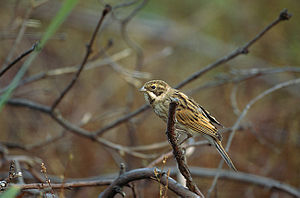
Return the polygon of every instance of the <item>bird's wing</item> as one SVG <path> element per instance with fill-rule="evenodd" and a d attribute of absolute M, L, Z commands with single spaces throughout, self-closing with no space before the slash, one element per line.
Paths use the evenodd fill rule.
<path fill-rule="evenodd" d="M 209 112 L 202 107 L 203 106 L 198 105 L 200 109 L 198 110 L 202 111 L 205 116 L 206 117 L 213 123 L 223 127 L 223 126 L 219 121 L 218 122 L 216 118 L 212 116 Z"/>
<path fill-rule="evenodd" d="M 217 129 L 206 116 L 199 111 L 192 111 L 191 109 L 178 107 L 176 110 L 176 118 L 179 123 L 191 129 L 196 132 L 203 133 L 210 136 L 214 138 L 214 139 L 221 140 L 221 136 L 218 132 Z"/>

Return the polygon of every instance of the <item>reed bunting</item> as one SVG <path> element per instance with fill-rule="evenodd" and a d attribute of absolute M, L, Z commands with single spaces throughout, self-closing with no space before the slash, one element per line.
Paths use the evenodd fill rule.
<path fill-rule="evenodd" d="M 237 171 L 230 158 L 221 143 L 222 138 L 215 125 L 223 126 L 202 107 L 194 101 L 194 100 L 178 90 L 171 87 L 165 82 L 161 80 L 153 80 L 143 84 L 145 85 L 139 90 L 144 93 L 145 99 L 151 106 L 156 114 L 166 122 L 168 118 L 169 105 L 172 98 L 177 98 L 179 103 L 176 110 L 175 120 L 175 128 L 183 131 L 187 134 L 187 138 L 194 136 L 198 134 L 202 134 L 209 142 L 215 146 L 229 167 L 236 171 Z"/>

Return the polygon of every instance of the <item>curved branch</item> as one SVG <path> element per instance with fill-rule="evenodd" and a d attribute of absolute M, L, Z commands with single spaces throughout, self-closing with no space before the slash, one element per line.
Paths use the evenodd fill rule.
<path fill-rule="evenodd" d="M 203 177 L 213 177 L 219 174 L 219 178 L 221 178 L 233 180 L 240 181 L 257 185 L 273 189 L 273 188 L 287 193 L 291 195 L 296 197 L 300 197 L 300 191 L 293 187 L 285 183 L 269 178 L 247 173 L 237 172 L 225 170 L 211 169 L 208 168 L 190 167 L 190 170 L 193 175 Z M 174 168 L 170 170 L 173 170 L 174 170 L 174 175 L 175 173 Z"/>
<path fill-rule="evenodd" d="M 267 95 L 277 90 L 282 88 L 300 83 L 300 78 L 296 79 L 295 79 L 280 83 L 268 89 L 262 93 L 257 96 L 253 99 L 247 104 L 238 118 L 232 128 L 232 131 L 229 136 L 228 141 L 225 148 L 226 150 L 227 151 L 228 151 L 230 147 L 233 140 L 234 135 L 242 120 L 246 115 L 249 109 L 258 101 Z M 219 177 L 219 173 L 218 175 L 217 173 L 210 188 L 208 191 L 208 196 L 212 192 L 216 185 Z M 223 159 L 219 164 L 218 169 L 221 169 L 224 163 Z"/>
<path fill-rule="evenodd" d="M 142 169 L 137 169 L 126 172 L 119 176 L 114 182 L 99 195 L 99 198 L 101 198 L 112 197 L 118 193 L 117 189 L 119 189 L 124 186 L 133 181 L 144 179 L 150 179 L 158 182 L 164 185 L 168 185 L 168 189 L 169 189 L 178 195 L 182 197 L 198 197 L 197 195 L 178 183 L 173 179 L 169 177 L 163 172 L 155 168 L 140 168 Z"/>
<path fill-rule="evenodd" d="M 149 159 L 157 157 L 157 155 L 153 154 L 145 154 L 134 151 L 129 148 L 128 147 L 113 143 L 103 138 L 95 136 L 94 134 L 84 129 L 73 124 L 68 121 L 57 111 L 52 112 L 50 107 L 49 107 L 45 105 L 39 104 L 29 100 L 23 99 L 9 99 L 6 104 L 17 106 L 27 107 L 28 108 L 39 111 L 48 115 L 61 126 L 65 129 L 77 135 L 90 139 L 107 147 L 117 151 L 121 151 L 133 156 L 140 158 Z"/>

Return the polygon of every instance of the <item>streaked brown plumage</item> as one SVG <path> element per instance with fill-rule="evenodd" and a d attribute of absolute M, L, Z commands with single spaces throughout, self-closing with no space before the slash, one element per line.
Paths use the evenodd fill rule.
<path fill-rule="evenodd" d="M 215 145 L 218 151 L 221 155 L 230 168 L 236 171 L 236 169 L 221 143 L 222 138 L 217 129 L 215 125 L 221 125 L 214 117 L 210 115 L 208 111 L 207 111 L 193 100 L 178 90 L 172 88 L 165 82 L 161 80 L 153 80 L 144 84 L 144 86 L 139 90 L 144 93 L 145 99 L 151 106 L 156 114 L 166 122 L 168 118 L 169 105 L 171 101 L 171 98 L 175 98 L 179 99 L 179 104 L 176 110 L 176 116 L 175 114 L 176 121 L 175 126 L 176 128 L 184 131 L 189 137 L 201 134 L 208 139 L 211 144 Z"/>

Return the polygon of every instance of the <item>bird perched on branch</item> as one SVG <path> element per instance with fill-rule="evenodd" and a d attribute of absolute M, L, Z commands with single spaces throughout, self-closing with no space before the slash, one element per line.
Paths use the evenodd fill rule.
<path fill-rule="evenodd" d="M 216 148 L 230 168 L 236 171 L 237 170 L 231 160 L 221 143 L 222 138 L 215 125 L 223 126 L 202 107 L 194 101 L 194 100 L 178 90 L 171 87 L 165 82 L 161 80 L 151 80 L 153 81 L 146 82 L 140 91 L 144 93 L 145 99 L 151 106 L 156 114 L 166 122 L 167 122 L 168 118 L 169 105 L 172 99 L 177 99 L 178 105 L 176 109 L 175 119 L 175 128 L 183 131 L 187 134 L 187 138 L 200 134 L 207 138 L 211 144 L 215 145 Z"/>

